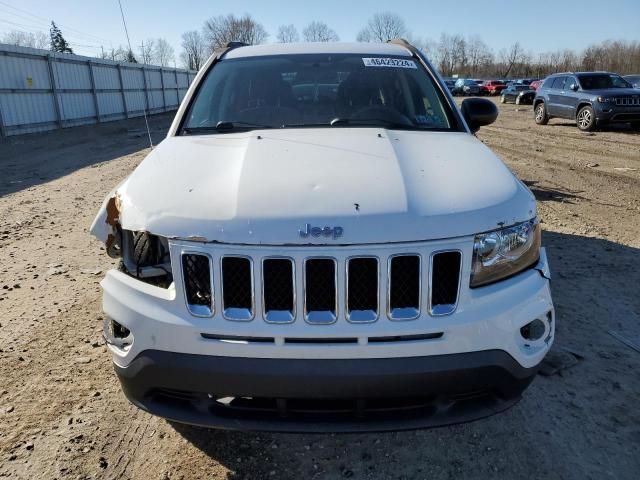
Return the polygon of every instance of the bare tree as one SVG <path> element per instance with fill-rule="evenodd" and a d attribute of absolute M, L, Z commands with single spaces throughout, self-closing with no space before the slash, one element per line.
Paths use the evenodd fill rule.
<path fill-rule="evenodd" d="M 139 55 L 141 63 L 146 64 L 152 64 L 154 61 L 154 57 L 155 41 L 152 39 L 147 39 L 146 41 L 142 42 L 139 49 L 140 55 Z"/>
<path fill-rule="evenodd" d="M 228 43 L 234 41 L 242 42 L 251 45 L 264 43 L 269 35 L 261 24 L 257 22 L 247 13 L 241 18 L 232 14 L 225 16 L 220 16 L 214 17 L 206 21 L 203 28 L 203 34 L 206 40 L 207 47 L 212 51 L 223 47 Z"/>
<path fill-rule="evenodd" d="M 439 61 L 439 68 L 443 75 L 450 76 L 456 73 L 466 70 L 468 60 L 467 47 L 467 43 L 463 36 L 458 34 L 454 35 L 443 34 L 441 36 L 437 49 Z"/>
<path fill-rule="evenodd" d="M 280 25 L 277 36 L 277 41 L 280 43 L 292 43 L 299 42 L 300 37 L 296 28 L 292 23 L 288 25 Z"/>
<path fill-rule="evenodd" d="M 499 54 L 499 61 L 503 68 L 502 72 L 500 76 L 505 78 L 508 77 L 517 62 L 519 62 L 524 52 L 518 41 L 511 46 L 508 50 L 502 49 Z"/>
<path fill-rule="evenodd" d="M 329 28 L 327 24 L 323 22 L 319 21 L 312 21 L 303 31 L 303 37 L 306 42 L 334 42 L 339 41 L 339 37 L 333 29 Z"/>
<path fill-rule="evenodd" d="M 155 42 L 154 51 L 154 61 L 161 66 L 168 66 L 175 61 L 175 56 L 173 47 L 164 39 L 158 38 Z"/>
<path fill-rule="evenodd" d="M 360 31 L 356 40 L 363 42 L 385 42 L 392 39 L 400 38 L 406 35 L 407 31 L 404 20 L 397 14 L 390 12 L 377 13 L 369 19 L 367 26 Z"/>
<path fill-rule="evenodd" d="M 183 51 L 181 54 L 182 61 L 186 68 L 193 70 L 199 70 L 205 59 L 205 48 L 204 41 L 200 33 L 194 30 L 195 31 L 189 31 L 182 34 L 182 45 Z"/>
<path fill-rule="evenodd" d="M 21 31 L 13 30 L 6 33 L 0 38 L 0 43 L 2 43 L 19 46 L 42 49 L 48 49 L 50 44 L 50 40 L 48 36 L 42 32 L 39 31 L 35 33 Z"/>
<path fill-rule="evenodd" d="M 482 40 L 479 36 L 475 35 L 468 38 L 466 43 L 467 47 L 466 50 L 468 57 L 469 72 L 471 76 L 487 75 L 489 69 L 493 61 L 493 54 L 490 49 Z"/>
<path fill-rule="evenodd" d="M 109 50 L 104 50 L 101 54 L 100 58 L 107 59 L 120 62 L 126 61 L 128 55 L 128 51 L 121 46 L 120 45 L 117 49 L 113 48 Z"/>

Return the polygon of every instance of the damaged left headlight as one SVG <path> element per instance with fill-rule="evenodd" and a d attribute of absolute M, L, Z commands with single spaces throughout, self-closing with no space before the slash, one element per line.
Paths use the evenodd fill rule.
<path fill-rule="evenodd" d="M 136 232 L 128 230 L 120 230 L 120 236 L 122 261 L 121 269 L 130 275 L 140 280 L 166 289 L 172 282 L 171 260 L 168 242 L 166 238 L 146 232 Z"/>
<path fill-rule="evenodd" d="M 474 240 L 473 254 L 470 287 L 479 287 L 511 276 L 534 265 L 539 259 L 541 240 L 541 230 L 537 218 L 532 220 L 498 230 L 477 235 Z"/>

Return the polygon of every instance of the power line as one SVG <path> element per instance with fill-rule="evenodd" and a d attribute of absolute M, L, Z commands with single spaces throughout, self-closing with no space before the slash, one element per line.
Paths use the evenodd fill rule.
<path fill-rule="evenodd" d="M 83 36 L 94 41 L 106 42 L 110 44 L 114 43 L 111 40 L 73 28 L 65 24 L 57 24 L 66 30 L 76 32 L 77 36 Z M 34 18 L 45 22 L 48 26 L 50 23 L 50 19 L 35 14 L 28 11 L 11 5 L 3 1 L 0 1 L 0 4 L 4 6 L 27 15 Z M 7 13 L 24 18 L 26 17 L 13 12 L 4 12 Z"/>
<path fill-rule="evenodd" d="M 22 30 L 23 32 L 28 33 L 35 33 L 37 32 L 45 34 L 47 33 L 42 31 L 41 27 L 27 24 L 19 23 L 8 20 L 0 19 L 0 22 L 16 27 L 29 29 L 29 31 Z M 65 37 L 73 40 L 76 39 L 80 40 L 80 42 L 75 42 L 72 43 L 78 43 L 80 46 L 81 41 L 87 41 L 79 38 L 75 35 L 71 34 L 72 35 L 65 35 Z M 91 44 L 91 47 L 99 47 L 99 44 Z M 33 32 L 33 29 L 36 29 L 36 32 Z"/>
<path fill-rule="evenodd" d="M 124 13 L 122 7 L 121 0 L 118 0 L 118 2 L 121 14 L 122 20 L 128 44 L 130 54 L 133 55 L 133 53 L 126 23 Z M 144 118 L 151 148 L 154 148 L 151 136 L 147 117 L 146 108 L 143 111 Z M 147 75 L 146 74 L 143 70 L 143 75 Z"/>

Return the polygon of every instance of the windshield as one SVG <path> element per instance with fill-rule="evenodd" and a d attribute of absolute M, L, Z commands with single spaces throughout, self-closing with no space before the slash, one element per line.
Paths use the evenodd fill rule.
<path fill-rule="evenodd" d="M 432 78 L 415 60 L 409 57 L 378 57 L 349 54 L 294 54 L 286 55 L 262 56 L 222 60 L 209 70 L 187 112 L 182 131 L 189 134 L 208 130 L 222 132 L 240 129 L 322 126 L 376 126 L 390 128 L 447 130 L 457 128 L 453 112 Z"/>
<path fill-rule="evenodd" d="M 629 88 L 632 86 L 619 75 L 611 74 L 589 74 L 587 75 L 579 75 L 579 80 L 581 87 L 585 90 L 605 89 L 614 88 Z"/>

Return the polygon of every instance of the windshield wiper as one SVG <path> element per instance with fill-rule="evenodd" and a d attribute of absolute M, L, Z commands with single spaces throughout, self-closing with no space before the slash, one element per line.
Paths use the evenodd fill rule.
<path fill-rule="evenodd" d="M 290 124 L 284 124 L 282 128 L 302 128 L 329 127 L 352 126 L 377 126 L 381 128 L 414 130 L 421 130 L 426 129 L 421 127 L 404 123 L 396 122 L 386 119 L 378 118 L 356 119 L 337 117 L 327 123 L 312 123 Z"/>
<path fill-rule="evenodd" d="M 338 117 L 331 120 L 330 125 L 335 126 L 345 125 L 352 126 L 378 126 L 382 128 L 415 130 L 422 130 L 423 128 L 419 126 L 405 123 L 397 122 L 388 119 L 380 118 L 373 118 L 355 119 Z"/>
<path fill-rule="evenodd" d="M 229 132 L 241 129 L 243 130 L 256 128 L 259 129 L 268 129 L 275 128 L 272 126 L 240 121 L 220 121 L 214 126 L 188 127 L 183 127 L 183 132 L 189 134 L 195 133 L 216 132 Z"/>

